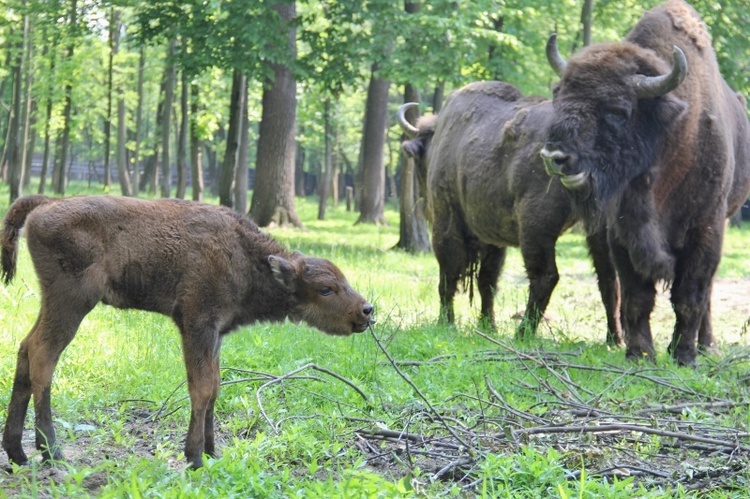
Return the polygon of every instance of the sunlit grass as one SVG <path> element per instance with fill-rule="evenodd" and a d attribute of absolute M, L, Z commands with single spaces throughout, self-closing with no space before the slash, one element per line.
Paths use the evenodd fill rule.
<path fill-rule="evenodd" d="M 76 338 L 61 356 L 53 385 L 53 409 L 59 436 L 71 466 L 61 479 L 35 464 L 12 476 L 0 474 L 0 486 L 14 494 L 65 497 L 96 495 L 103 497 L 143 496 L 176 497 L 411 497 L 419 495 L 410 482 L 428 484 L 421 496 L 460 494 L 451 483 L 429 483 L 427 470 L 414 469 L 411 476 L 372 468 L 353 444 L 353 431 L 374 422 L 398 429 L 421 402 L 386 361 L 368 333 L 346 338 L 327 337 L 304 326 L 287 323 L 248 326 L 227 337 L 222 347 L 223 387 L 216 408 L 222 458 L 207 461 L 206 468 L 194 473 L 183 470 L 182 442 L 190 415 L 179 335 L 169 317 L 99 306 L 85 318 Z M 548 408 L 548 394 L 528 388 L 536 381 L 514 363 L 473 361 L 478 352 L 497 348 L 475 333 L 479 302 L 470 304 L 466 292 L 456 297 L 457 327 L 438 326 L 437 265 L 433 254 L 415 255 L 392 249 L 398 240 L 398 213 L 392 205 L 386 209 L 387 226 L 355 225 L 357 213 L 330 207 L 327 220 L 318 222 L 316 201 L 298 198 L 296 209 L 308 230 L 272 228 L 269 233 L 291 249 L 333 260 L 344 271 L 352 285 L 377 306 L 377 333 L 395 359 L 421 361 L 447 355 L 442 361 L 404 369 L 436 407 L 472 424 L 489 408 L 474 400 L 488 377 L 511 405 L 542 415 Z M 622 351 L 603 346 L 606 321 L 582 235 L 574 232 L 564 235 L 556 247 L 561 278 L 537 338 L 517 347 L 550 352 L 573 352 L 577 364 L 628 367 Z M 597 478 L 568 481 L 565 472 L 582 467 L 575 454 L 530 446 L 520 454 L 498 450 L 481 463 L 478 474 L 483 480 L 475 492 L 480 497 L 649 497 L 681 496 L 677 491 L 640 489 L 631 478 L 613 484 Z M 0 422 L 5 420 L 18 346 L 37 316 L 39 300 L 35 276 L 23 242 L 16 281 L 0 290 Z M 695 370 L 674 368 L 664 352 L 674 321 L 667 295 L 660 297 L 653 319 L 658 351 L 658 374 L 680 382 L 704 396 L 747 398 L 746 373 L 729 370 L 711 371 L 711 362 Z M 570 379 L 601 397 L 601 404 L 632 410 L 652 402 L 679 400 L 682 394 L 632 378 L 592 375 L 585 371 L 573 371 Z M 499 329 L 492 337 L 511 344 L 516 323 L 526 304 L 527 284 L 518 249 L 511 248 L 495 301 Z M 747 228 L 728 230 L 719 278 L 747 281 L 750 271 Z M 349 379 L 367 394 L 368 402 L 347 385 L 319 373 L 273 385 L 259 394 L 264 410 L 280 431 L 276 434 L 261 413 L 257 392 L 263 381 L 243 381 L 257 373 L 280 376 L 313 362 Z M 723 309 L 713 317 L 717 336 L 725 353 L 748 346 L 741 329 L 748 316 Z M 720 415 L 717 423 L 747 430 L 750 426 L 748 411 L 737 409 Z M 31 409 L 26 427 L 27 452 L 33 449 Z M 702 419 L 715 417 L 697 410 L 684 417 Z M 164 407 L 156 422 L 145 417 Z"/>

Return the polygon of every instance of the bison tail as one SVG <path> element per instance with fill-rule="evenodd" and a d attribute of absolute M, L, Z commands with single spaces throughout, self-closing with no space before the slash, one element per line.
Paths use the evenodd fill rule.
<path fill-rule="evenodd" d="M 21 198 L 17 200 L 12 204 L 7 213 L 4 222 L 2 236 L 0 240 L 0 263 L 2 267 L 2 279 L 5 284 L 10 283 L 14 277 L 16 269 L 18 248 L 18 240 L 21 228 L 22 228 L 29 213 L 39 206 L 53 201 L 55 199 L 40 195 L 34 195 Z"/>

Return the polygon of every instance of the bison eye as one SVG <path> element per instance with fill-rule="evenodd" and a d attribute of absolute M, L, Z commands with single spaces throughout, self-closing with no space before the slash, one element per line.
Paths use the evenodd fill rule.
<path fill-rule="evenodd" d="M 332 294 L 333 290 L 331 288 L 327 287 L 325 288 L 323 288 L 318 291 L 321 296 L 327 296 L 331 294 Z"/>
<path fill-rule="evenodd" d="M 630 116 L 630 109 L 623 107 L 611 107 L 605 111 L 603 118 L 607 124 L 613 127 L 617 128 L 621 127 L 629 120 Z"/>

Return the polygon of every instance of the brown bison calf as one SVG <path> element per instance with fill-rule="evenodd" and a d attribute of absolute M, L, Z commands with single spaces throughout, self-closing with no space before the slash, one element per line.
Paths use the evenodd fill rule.
<path fill-rule="evenodd" d="M 192 467 L 202 466 L 202 453 L 214 455 L 214 405 L 220 386 L 219 355 L 222 336 L 240 325 L 263 321 L 301 321 L 335 336 L 364 331 L 372 321 L 373 307 L 349 285 L 341 271 L 329 261 L 287 251 L 246 218 L 224 208 L 179 200 L 150 201 L 108 196 L 96 196 L 61 199 L 33 196 L 17 200 L 7 212 L 2 239 L 2 273 L 7 284 L 15 274 L 19 232 L 24 225 L 30 254 L 38 276 L 41 290 L 41 309 L 35 325 L 21 343 L 2 444 L 11 461 L 19 464 L 28 461 L 22 446 L 23 425 L 30 398 L 34 398 L 37 447 L 45 460 L 62 458 L 52 424 L 50 393 L 51 381 L 59 356 L 75 335 L 84 316 L 100 302 L 120 308 L 132 308 L 157 312 L 172 317 L 181 333 L 192 410 L 185 446 L 185 456 Z"/>

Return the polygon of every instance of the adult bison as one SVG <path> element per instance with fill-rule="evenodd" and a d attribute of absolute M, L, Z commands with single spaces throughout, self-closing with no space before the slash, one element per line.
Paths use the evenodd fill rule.
<path fill-rule="evenodd" d="M 695 364 L 697 337 L 701 346 L 713 345 L 710 317 L 710 296 L 712 280 L 720 259 L 726 217 L 736 211 L 747 197 L 750 186 L 750 134 L 744 101 L 722 78 L 705 24 L 691 6 L 679 0 L 671 0 L 647 12 L 622 42 L 592 45 L 566 61 L 557 52 L 554 34 L 549 40 L 547 50 L 549 62 L 561 78 L 554 90 L 554 112 L 542 154 L 550 175 L 561 179 L 591 231 L 605 224 L 622 288 L 623 319 L 628 359 L 653 358 L 655 354 L 649 322 L 655 296 L 655 284 L 662 281 L 671 285 L 671 301 L 677 319 L 669 350 L 680 365 Z"/>
<path fill-rule="evenodd" d="M 555 260 L 555 245 L 560 234 L 575 222 L 570 201 L 558 180 L 550 181 L 539 154 L 552 110 L 550 101 L 533 97 L 525 97 L 514 87 L 503 82 L 491 81 L 471 84 L 453 93 L 437 117 L 422 118 L 416 128 L 403 119 L 404 106 L 398 111 L 402 126 L 413 138 L 402 143 L 403 149 L 418 161 L 418 170 L 426 180 L 428 215 L 432 222 L 432 241 L 440 269 L 439 286 L 441 317 L 449 322 L 454 322 L 453 300 L 459 281 L 473 281 L 475 273 L 481 301 L 481 317 L 492 325 L 495 289 L 509 246 L 520 246 L 529 282 L 528 304 L 518 330 L 520 337 L 526 332 L 534 333 L 559 278 Z M 620 344 L 617 279 L 609 257 L 604 231 L 587 237 L 597 275 L 608 321 L 607 343 Z"/>
<path fill-rule="evenodd" d="M 2 272 L 6 283 L 15 276 L 19 231 L 24 225 L 29 249 L 41 289 L 41 309 L 37 321 L 26 338 L 21 342 L 2 444 L 11 462 L 20 463 L 28 461 L 22 446 L 23 425 L 30 398 L 34 397 L 36 445 L 45 460 L 61 457 L 52 423 L 50 395 L 51 379 L 60 354 L 73 338 L 83 318 L 100 302 L 118 307 L 158 312 L 173 318 L 181 334 L 192 410 L 184 452 L 191 467 L 201 467 L 203 453 L 214 455 L 214 405 L 220 386 L 219 353 L 222 336 L 238 326 L 259 321 L 302 321 L 332 335 L 347 335 L 365 330 L 372 321 L 373 307 L 349 285 L 339 269 L 328 261 L 287 251 L 247 219 L 225 208 L 177 200 L 150 201 L 119 197 L 97 196 L 61 199 L 33 196 L 17 200 L 7 212 L 1 242 Z"/>

